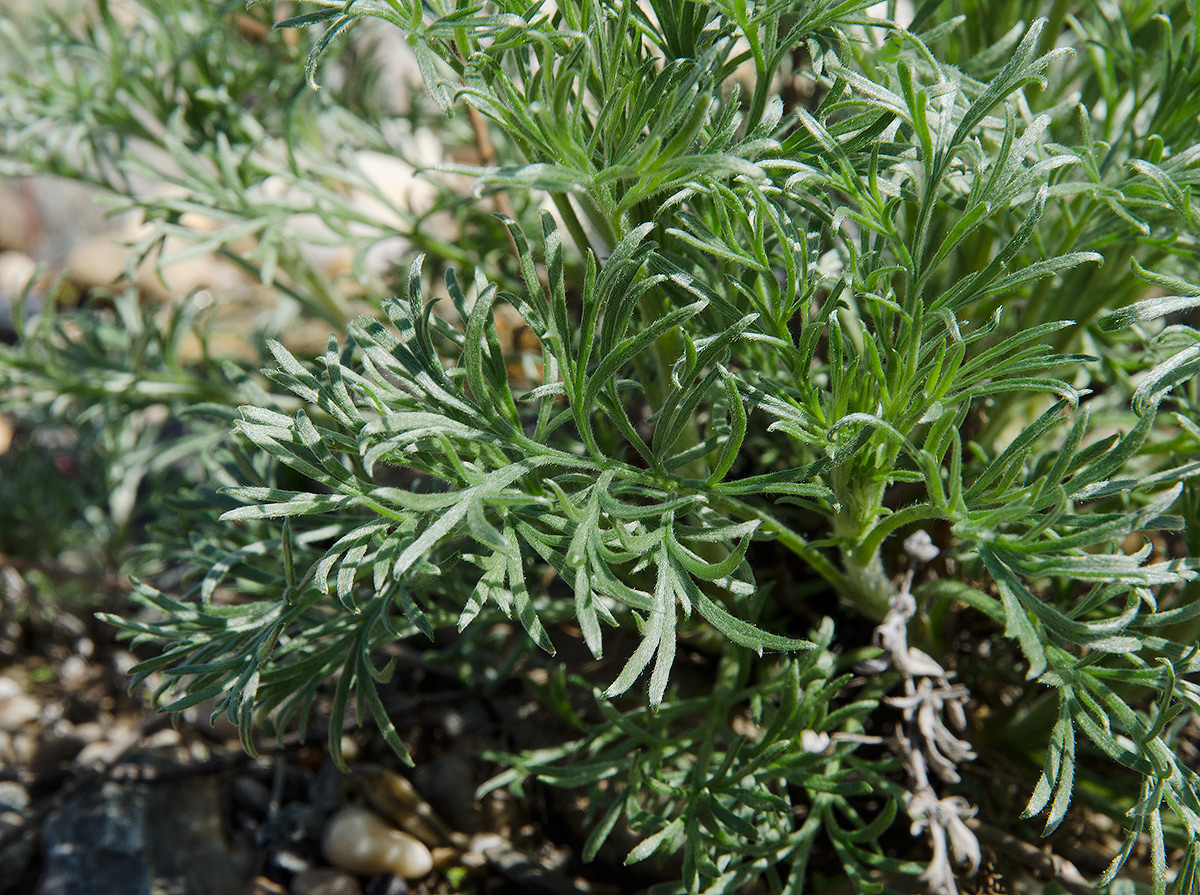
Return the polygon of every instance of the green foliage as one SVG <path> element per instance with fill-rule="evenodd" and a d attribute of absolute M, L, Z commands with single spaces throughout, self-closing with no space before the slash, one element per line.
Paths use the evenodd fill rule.
<path fill-rule="evenodd" d="M 962 819 L 992 800 L 1027 806 L 987 821 L 1056 842 L 1064 821 L 1107 813 L 1127 834 L 1099 885 L 1114 887 L 1144 838 L 1150 892 L 1197 893 L 1200 785 L 1195 769 L 1200 631 L 1200 358 L 1196 120 L 1200 110 L 1196 3 L 919 3 L 907 28 L 867 17 L 867 1 L 569 0 L 553 4 L 314 0 L 284 22 L 311 43 L 238 44 L 226 10 L 173 1 L 138 5 L 135 23 L 119 23 L 105 5 L 87 27 L 55 22 L 4 76 L 0 152 L 14 171 L 43 170 L 99 185 L 159 223 L 144 249 L 168 234 L 232 257 L 335 331 L 323 355 L 297 356 L 279 319 L 259 333 L 265 365 L 177 358 L 188 305 L 153 320 L 130 293 L 98 311 L 41 310 L 0 355 L 0 387 L 31 426 L 53 420 L 123 431 L 102 462 L 152 472 L 158 524 L 131 554 L 138 601 L 154 612 L 109 619 L 163 649 L 133 674 L 158 679 L 168 712 L 217 697 L 252 751 L 254 724 L 304 730 L 324 693 L 335 758 L 351 695 L 404 758 L 403 732 L 379 693 L 391 673 L 379 650 L 400 640 L 419 648 L 461 631 L 456 656 L 486 664 L 477 638 L 506 625 L 542 650 L 545 701 L 577 735 L 562 744 L 511 756 L 489 787 L 575 787 L 589 796 L 588 860 L 629 830 L 625 861 L 679 860 L 669 891 L 813 891 L 840 876 L 860 891 L 957 891 L 949 848 L 965 876 L 980 846 Z M 354 151 L 410 152 L 400 135 L 433 118 L 419 100 L 388 124 L 335 56 L 371 18 L 404 32 L 449 146 L 476 150 L 442 171 L 474 178 L 470 201 L 442 185 L 432 211 L 372 219 L 349 195 L 379 190 L 357 169 Z M 306 214 L 354 249 L 366 316 L 304 254 Z M 407 278 L 365 269 L 367 249 L 397 232 L 412 246 Z M 594 674 L 549 658 L 575 638 L 598 660 Z M 224 225 L 199 235 L 180 222 L 195 210 Z M 153 407 L 179 424 L 130 430 Z M 147 201 L 130 174 L 174 187 Z M 942 557 L 901 543 L 925 528 Z M 433 235 L 432 214 L 451 216 L 459 238 Z M 205 39 L 184 38 L 187 17 L 206 16 Z M 902 813 L 933 847 L 907 846 Z M 174 60 L 165 80 L 146 60 Z M 514 316 L 529 338 L 510 345 Z"/>

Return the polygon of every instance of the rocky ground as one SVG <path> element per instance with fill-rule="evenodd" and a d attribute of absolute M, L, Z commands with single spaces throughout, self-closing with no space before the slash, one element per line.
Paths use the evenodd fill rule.
<path fill-rule="evenodd" d="M 478 800 L 474 792 L 497 768 L 480 755 L 523 738 L 519 730 L 539 729 L 536 701 L 518 686 L 501 693 L 469 692 L 419 661 L 400 662 L 393 702 L 417 762 L 404 769 L 373 730 L 350 727 L 342 743 L 349 770 L 337 769 L 315 731 L 308 742 L 265 740 L 256 758 L 242 751 L 235 728 L 223 719 L 210 724 L 208 705 L 189 711 L 177 726 L 125 690 L 127 669 L 138 659 L 96 620 L 67 611 L 42 612 L 19 601 L 29 596 L 12 564 L 0 568 L 5 580 L 0 681 L 0 892 L 15 895 L 105 895 L 124 893 L 345 895 L 419 893 L 619 893 L 641 885 L 602 865 L 584 869 L 575 856 L 575 835 L 568 810 L 535 797 L 519 802 L 503 789 Z"/>

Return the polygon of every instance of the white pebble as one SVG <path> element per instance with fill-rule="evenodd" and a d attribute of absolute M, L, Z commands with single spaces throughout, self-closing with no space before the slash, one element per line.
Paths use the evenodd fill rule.
<path fill-rule="evenodd" d="M 37 701 L 23 694 L 16 694 L 0 701 L 0 730 L 11 732 L 15 731 L 30 722 L 37 720 L 41 714 L 41 706 Z"/>
<path fill-rule="evenodd" d="M 358 806 L 347 806 L 336 813 L 327 824 L 322 843 L 323 852 L 332 865 L 352 873 L 368 875 L 390 872 L 407 879 L 416 879 L 429 873 L 433 867 L 432 855 L 428 848 L 415 838 L 390 826 L 374 813 Z"/>

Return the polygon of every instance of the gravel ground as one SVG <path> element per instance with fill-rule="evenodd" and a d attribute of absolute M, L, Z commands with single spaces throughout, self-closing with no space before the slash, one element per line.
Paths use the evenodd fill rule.
<path fill-rule="evenodd" d="M 349 727 L 342 744 L 349 772 L 335 768 L 317 730 L 307 742 L 263 740 L 258 758 L 245 755 L 229 722 L 208 723 L 208 705 L 189 711 L 176 727 L 136 695 L 126 694 L 126 671 L 139 658 L 113 640 L 111 631 L 85 613 L 35 607 L 12 560 L 0 559 L 5 585 L 0 620 L 0 893 L 46 895 L 150 891 L 151 885 L 183 893 L 288 893 L 302 895 L 433 893 L 616 893 L 638 890 L 653 879 L 632 876 L 603 861 L 586 867 L 578 862 L 578 812 L 539 793 L 520 803 L 504 790 L 476 800 L 474 790 L 498 768 L 479 756 L 550 729 L 531 693 L 516 684 L 500 693 L 467 690 L 414 657 L 401 654 L 391 698 L 416 764 L 405 769 L 373 730 Z M 409 857 L 363 858 L 364 843 L 376 840 L 383 852 L 402 841 Z M 350 855 L 337 843 L 336 824 L 358 820 Z"/>

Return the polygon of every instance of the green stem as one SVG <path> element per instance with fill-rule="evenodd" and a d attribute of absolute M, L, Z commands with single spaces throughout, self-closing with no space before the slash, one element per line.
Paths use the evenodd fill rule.
<path fill-rule="evenodd" d="M 890 515 L 874 527 L 853 551 L 852 561 L 860 565 L 866 565 L 871 557 L 877 555 L 884 539 L 891 533 L 902 526 L 919 521 L 948 518 L 944 512 L 926 503 L 922 503 L 907 507 Z"/>
<path fill-rule="evenodd" d="M 551 199 L 567 227 L 583 258 L 589 250 L 596 254 L 596 249 L 592 245 L 573 206 L 565 194 L 551 193 Z"/>
<path fill-rule="evenodd" d="M 765 510 L 731 497 L 723 496 L 712 498 L 713 505 L 722 508 L 743 519 L 757 518 L 763 523 L 762 531 L 774 534 L 780 543 L 802 559 L 843 597 L 865 616 L 880 622 L 887 613 L 887 598 L 890 594 L 890 582 L 888 594 L 881 595 L 878 585 L 869 575 L 856 572 L 843 572 L 823 553 L 799 534 Z"/>
<path fill-rule="evenodd" d="M 850 583 L 852 589 L 843 593 L 863 614 L 876 621 L 882 621 L 889 609 L 889 602 L 895 590 L 884 568 L 879 552 L 875 551 L 865 563 L 860 564 L 852 551 L 843 547 L 842 554 L 846 577 Z"/>

